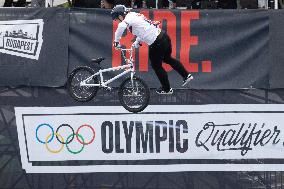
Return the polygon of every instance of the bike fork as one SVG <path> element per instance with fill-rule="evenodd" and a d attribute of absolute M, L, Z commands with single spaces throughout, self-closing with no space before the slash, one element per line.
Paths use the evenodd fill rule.
<path fill-rule="evenodd" d="M 133 92 L 138 93 L 138 86 L 136 82 L 136 86 L 134 86 L 134 77 L 135 73 L 133 72 L 131 72 L 131 81 Z M 136 88 L 135 89 L 135 87 L 136 87 Z"/>
<path fill-rule="evenodd" d="M 134 84 L 133 80 L 134 76 L 134 72 L 131 72 L 131 80 L 132 88 L 134 88 Z"/>

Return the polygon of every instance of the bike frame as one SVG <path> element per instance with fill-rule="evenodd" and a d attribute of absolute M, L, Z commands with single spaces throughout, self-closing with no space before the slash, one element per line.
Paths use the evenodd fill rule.
<path fill-rule="evenodd" d="M 108 84 L 114 81 L 128 73 L 131 72 L 131 81 L 133 78 L 135 73 L 134 66 L 134 61 L 132 57 L 133 55 L 133 48 L 129 49 L 124 49 L 120 48 L 123 57 L 125 62 L 128 64 L 120 66 L 105 69 L 101 69 L 97 72 L 91 76 L 86 79 L 82 81 L 81 80 L 80 86 L 88 86 L 93 87 L 97 86 L 100 87 L 104 87 L 108 88 Z M 121 73 L 111 78 L 106 81 L 104 81 L 103 73 L 108 72 L 114 71 L 121 70 L 121 69 L 126 70 Z M 100 77 L 100 82 L 97 84 L 88 84 L 89 81 L 94 77 L 98 76 L 99 75 Z M 127 60 L 126 53 L 128 50 L 130 54 L 130 58 L 128 59 Z"/>

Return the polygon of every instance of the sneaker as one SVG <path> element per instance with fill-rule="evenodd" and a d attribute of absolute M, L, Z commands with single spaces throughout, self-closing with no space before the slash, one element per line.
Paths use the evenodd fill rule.
<path fill-rule="evenodd" d="M 191 82 L 189 81 L 193 79 L 193 76 L 191 74 L 187 74 L 189 75 L 183 80 L 183 82 L 182 86 L 184 86 L 188 83 Z"/>
<path fill-rule="evenodd" d="M 167 94 L 168 95 L 173 94 L 173 90 L 171 87 L 169 91 L 165 91 L 162 87 L 156 90 L 157 95 L 158 94 Z"/>

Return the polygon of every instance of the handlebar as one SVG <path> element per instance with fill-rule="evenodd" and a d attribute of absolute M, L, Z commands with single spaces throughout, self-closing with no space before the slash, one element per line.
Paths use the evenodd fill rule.
<path fill-rule="evenodd" d="M 116 48 L 122 51 L 133 51 L 133 47 L 132 47 L 128 49 L 125 48 L 124 50 L 122 47 L 123 46 L 119 44 Z"/>
<path fill-rule="evenodd" d="M 128 62 L 128 60 L 126 56 L 126 53 L 124 52 L 129 51 L 130 55 L 129 61 L 130 60 L 132 63 L 133 59 L 132 60 L 133 53 L 133 49 L 134 49 L 131 45 L 131 48 L 125 49 L 127 48 L 122 48 L 122 46 L 120 44 L 115 48 L 120 50 L 125 61 L 126 62 Z"/>

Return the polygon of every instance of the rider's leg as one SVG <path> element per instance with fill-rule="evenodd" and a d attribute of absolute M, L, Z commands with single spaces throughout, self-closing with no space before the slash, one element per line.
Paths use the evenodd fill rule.
<path fill-rule="evenodd" d="M 150 46 L 149 49 L 149 56 L 151 63 L 151 65 L 155 72 L 162 86 L 163 90 L 167 92 L 170 91 L 170 84 L 169 82 L 167 73 L 162 66 L 162 63 L 164 55 L 164 49 L 162 44 L 158 42 L 156 42 Z"/>
<path fill-rule="evenodd" d="M 189 74 L 186 70 L 182 63 L 176 59 L 171 56 L 172 52 L 172 48 L 171 41 L 170 37 L 166 34 L 164 34 L 165 36 L 164 43 L 165 49 L 164 62 L 168 64 L 183 77 L 184 80 Z"/>

